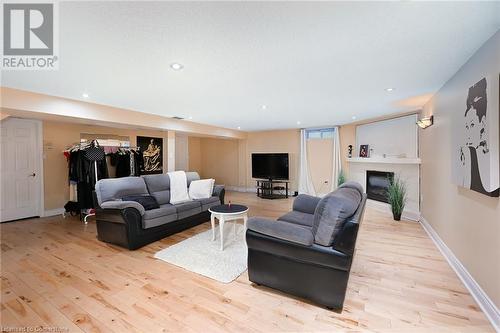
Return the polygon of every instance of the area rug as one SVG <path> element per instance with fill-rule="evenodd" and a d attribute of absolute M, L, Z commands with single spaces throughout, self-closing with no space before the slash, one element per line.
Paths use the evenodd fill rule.
<path fill-rule="evenodd" d="M 234 280 L 247 269 L 247 249 L 244 239 L 244 227 L 240 224 L 236 224 L 236 237 L 234 234 L 234 223 L 226 222 L 224 228 L 224 250 L 220 251 L 220 236 L 219 227 L 216 228 L 216 240 L 212 242 L 212 231 L 208 230 L 160 251 L 155 254 L 155 258 L 159 259 L 198 274 L 205 276 L 223 283 L 229 283 Z"/>

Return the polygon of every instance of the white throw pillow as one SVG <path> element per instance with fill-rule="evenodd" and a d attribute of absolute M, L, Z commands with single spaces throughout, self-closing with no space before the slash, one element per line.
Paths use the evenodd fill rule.
<path fill-rule="evenodd" d="M 202 180 L 195 180 L 190 183 L 189 190 L 189 197 L 192 199 L 204 199 L 209 198 L 212 196 L 215 180 L 213 179 L 204 179 Z"/>

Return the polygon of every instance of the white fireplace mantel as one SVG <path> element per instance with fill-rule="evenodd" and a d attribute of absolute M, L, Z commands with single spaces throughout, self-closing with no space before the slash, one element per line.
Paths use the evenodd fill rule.
<path fill-rule="evenodd" d="M 419 158 L 400 158 L 390 157 L 386 158 L 380 157 L 367 158 L 359 157 L 354 157 L 352 158 L 347 158 L 347 162 L 352 163 L 366 163 L 399 164 L 421 164 L 421 159 Z"/>

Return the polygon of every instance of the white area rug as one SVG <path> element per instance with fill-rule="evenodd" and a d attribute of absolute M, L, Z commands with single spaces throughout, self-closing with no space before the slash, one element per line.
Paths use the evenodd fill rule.
<path fill-rule="evenodd" d="M 240 224 L 236 224 L 236 237 L 234 234 L 234 223 L 226 222 L 224 228 L 224 251 L 220 251 L 220 237 L 219 226 L 216 227 L 216 239 L 212 242 L 212 231 L 208 230 L 160 251 L 155 254 L 155 258 L 157 258 L 185 269 L 224 283 L 228 283 L 234 280 L 247 269 L 247 248 L 244 241 L 244 227 Z"/>

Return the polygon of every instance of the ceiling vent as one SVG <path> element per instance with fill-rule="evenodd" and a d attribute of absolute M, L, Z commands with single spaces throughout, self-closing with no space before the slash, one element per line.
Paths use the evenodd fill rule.
<path fill-rule="evenodd" d="M 172 119 L 182 120 L 185 118 L 177 116 L 173 116 Z"/>

